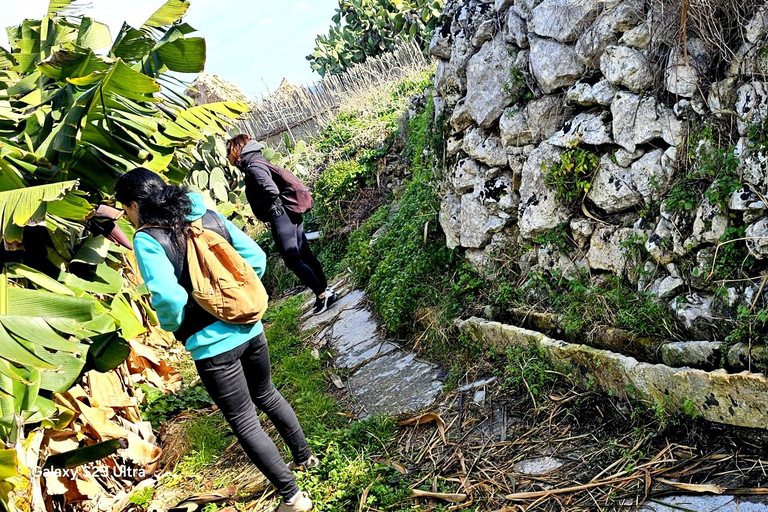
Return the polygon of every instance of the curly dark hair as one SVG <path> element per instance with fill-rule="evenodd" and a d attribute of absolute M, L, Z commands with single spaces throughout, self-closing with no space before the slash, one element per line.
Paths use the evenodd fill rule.
<path fill-rule="evenodd" d="M 185 252 L 187 235 L 190 223 L 187 219 L 192 210 L 192 203 L 185 188 L 175 185 L 168 184 L 156 173 L 142 167 L 138 167 L 120 176 L 115 182 L 115 196 L 117 200 L 126 205 L 136 201 L 139 206 L 139 224 L 168 227 L 171 232 L 171 239 L 175 247 L 183 253 Z"/>

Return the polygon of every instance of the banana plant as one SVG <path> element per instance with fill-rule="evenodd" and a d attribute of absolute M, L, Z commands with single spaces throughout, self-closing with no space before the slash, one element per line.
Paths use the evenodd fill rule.
<path fill-rule="evenodd" d="M 75 14 L 73 0 L 50 0 L 48 10 L 40 20 L 28 20 L 8 30 L 10 49 L 0 48 L 0 285 L 0 448 L 24 437 L 17 431 L 34 427 L 61 428 L 73 419 L 71 412 L 52 402 L 53 393 L 67 391 L 86 370 L 111 371 L 131 353 L 126 341 L 144 333 L 146 322 L 154 319 L 147 296 L 122 278 L 127 249 L 115 246 L 101 236 L 95 213 L 98 205 L 112 201 L 111 188 L 116 177 L 139 165 L 163 174 L 169 182 L 182 183 L 195 166 L 193 150 L 212 142 L 211 136 L 221 136 L 248 107 L 234 102 L 197 106 L 176 90 L 179 82 L 170 72 L 192 73 L 201 71 L 205 63 L 205 43 L 183 19 L 190 2 L 168 0 L 138 28 L 124 24 L 113 40 L 107 26 L 91 18 Z M 9 486 L 0 470 L 0 506 Z M 129 237 L 134 231 L 123 218 L 116 222 Z M 0 450 L 0 459 L 10 459 L 10 452 Z"/>

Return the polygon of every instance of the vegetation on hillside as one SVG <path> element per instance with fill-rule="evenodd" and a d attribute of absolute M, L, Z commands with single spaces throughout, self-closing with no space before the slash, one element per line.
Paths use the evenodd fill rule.
<path fill-rule="evenodd" d="M 342 73 L 352 65 L 363 62 L 369 57 L 380 55 L 394 49 L 399 40 L 415 40 L 424 50 L 429 44 L 432 33 L 440 17 L 444 0 L 339 0 L 339 5 L 328 33 L 318 35 L 315 41 L 316 47 L 314 52 L 307 57 L 315 71 L 321 75 Z"/>

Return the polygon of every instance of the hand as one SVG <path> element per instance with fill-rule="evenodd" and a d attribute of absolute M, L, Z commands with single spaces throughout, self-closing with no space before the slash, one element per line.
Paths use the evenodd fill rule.
<path fill-rule="evenodd" d="M 274 204 L 270 209 L 270 214 L 274 220 L 280 217 L 285 214 L 285 211 L 282 205 L 278 204 Z"/>

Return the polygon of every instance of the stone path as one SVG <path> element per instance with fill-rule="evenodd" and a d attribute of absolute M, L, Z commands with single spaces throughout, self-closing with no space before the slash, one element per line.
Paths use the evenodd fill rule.
<path fill-rule="evenodd" d="M 320 329 L 316 344 L 319 349 L 329 346 L 336 355 L 334 366 L 346 377 L 346 386 L 358 410 L 354 411 L 361 419 L 377 414 L 394 415 L 418 412 L 432 405 L 439 396 L 444 384 L 444 372 L 436 365 L 418 359 L 414 353 L 405 351 L 392 341 L 383 336 L 376 321 L 367 306 L 367 297 L 363 291 L 353 290 L 341 283 L 335 286 L 341 298 L 337 304 L 322 314 L 314 316 L 307 312 L 303 317 L 303 330 Z"/>
<path fill-rule="evenodd" d="M 435 364 L 418 359 L 414 353 L 403 350 L 398 344 L 383 335 L 367 304 L 367 297 L 363 291 L 353 289 L 343 281 L 334 285 L 341 298 L 331 309 L 320 315 L 311 315 L 312 299 L 305 304 L 302 325 L 303 331 L 318 330 L 314 343 L 317 349 L 330 348 L 335 355 L 334 365 L 343 380 L 335 379 L 338 386 L 346 387 L 352 398 L 354 412 L 361 419 L 377 414 L 394 415 L 418 413 L 435 404 L 444 386 L 445 372 Z M 675 495 L 647 502 L 638 510 L 646 512 L 662 512 L 678 510 L 735 512 L 768 511 L 768 498 L 760 497 Z M 515 471 L 522 475 L 547 475 L 557 471 L 563 464 L 556 459 L 544 456 L 516 462 Z M 484 404 L 484 389 L 496 379 L 491 378 L 457 389 L 470 395 L 477 404 Z"/>

